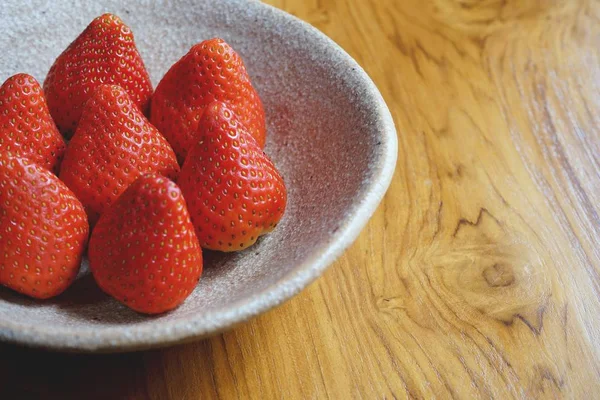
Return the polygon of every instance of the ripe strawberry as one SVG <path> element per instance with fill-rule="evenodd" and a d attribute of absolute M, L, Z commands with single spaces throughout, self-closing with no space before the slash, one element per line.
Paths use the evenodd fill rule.
<path fill-rule="evenodd" d="M 31 76 L 26 74 L 18 74 L 8 78 L 0 88 L 0 147 L 16 156 L 28 158 L 52 171 L 57 172 L 65 150 L 66 146 L 51 117 L 41 88 L 37 81 Z"/>
<path fill-rule="evenodd" d="M 152 126 L 123 89 L 113 85 L 103 85 L 96 88 L 92 96 L 84 108 L 78 128 L 67 149 L 62 165 L 60 177 L 77 196 L 85 206 L 91 225 L 95 224 L 99 215 L 116 200 L 127 187 L 140 176 L 146 173 L 155 172 L 174 178 L 180 170 L 176 157 L 168 143 L 156 128 Z"/>
<path fill-rule="evenodd" d="M 140 178 L 129 187 L 117 201 L 100 219 L 92 234 L 89 249 L 90 268 L 95 279 L 101 289 L 129 307 L 139 312 L 151 314 L 160 313 L 178 307 L 194 289 L 202 272 L 202 253 L 181 192 L 177 185 L 168 179 L 151 173 Z"/>
<path fill-rule="evenodd" d="M 232 251 L 241 250 L 253 244 L 259 236 L 272 230 L 282 217 L 285 208 L 287 197 L 286 189 L 282 178 L 272 163 L 253 138 L 237 120 L 232 110 L 222 103 L 214 102 L 206 110 L 200 122 L 198 143 L 190 151 L 181 171 L 178 182 L 185 197 L 196 232 L 202 246 L 209 249 L 224 251 Z"/>
<path fill-rule="evenodd" d="M 54 62 L 44 82 L 44 88 L 51 114 L 60 130 L 69 139 L 75 130 L 85 103 L 97 86 L 104 84 L 117 84 L 124 88 L 131 97 L 136 105 L 146 112 L 152 92 L 151 82 L 135 43 L 132 32 L 119 17 L 109 14 L 104 14 L 91 22 L 87 27 Z"/>
<path fill-rule="evenodd" d="M 32 297 L 42 299 L 53 297 L 61 293 L 72 283 L 78 272 L 82 256 L 88 236 L 88 225 L 84 209 L 73 193 L 51 172 L 28 159 L 14 157 L 3 151 L 0 155 L 0 284 Z"/>
<path fill-rule="evenodd" d="M 265 117 L 262 103 L 251 83 L 242 59 L 230 46 L 221 39 L 216 38 L 194 45 L 189 52 L 170 68 L 157 87 L 152 99 L 150 120 L 165 136 L 177 154 L 179 161 L 183 162 L 188 151 L 196 142 L 198 122 L 207 106 L 215 100 L 225 102 L 238 116 L 241 122 L 245 125 L 261 147 L 265 145 Z"/>

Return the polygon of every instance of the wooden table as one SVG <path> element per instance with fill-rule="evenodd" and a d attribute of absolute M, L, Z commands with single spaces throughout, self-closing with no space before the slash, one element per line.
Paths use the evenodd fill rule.
<path fill-rule="evenodd" d="M 119 355 L 84 356 L 52 354 L 0 345 L 0 399 L 18 391 L 32 397 L 192 399 L 225 398 L 431 398 L 600 398 L 600 3 L 593 0 L 271 0 L 276 5 L 315 25 L 345 48 L 372 76 L 392 110 L 399 133 L 399 158 L 395 179 L 383 203 L 356 243 L 321 279 L 283 306 L 229 332 L 198 343 L 157 351 Z"/>

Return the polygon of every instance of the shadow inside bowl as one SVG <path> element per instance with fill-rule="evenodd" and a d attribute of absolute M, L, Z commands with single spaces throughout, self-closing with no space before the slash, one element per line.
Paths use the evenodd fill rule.
<path fill-rule="evenodd" d="M 45 300 L 38 300 L 30 298 L 0 285 L 0 300 L 19 306 L 23 306 L 32 309 L 54 309 L 77 320 L 99 325 L 110 324 L 132 324 L 146 322 L 150 320 L 162 318 L 171 314 L 177 309 L 158 315 L 145 315 L 134 311 L 123 305 L 103 292 L 96 283 L 89 269 L 87 260 L 85 260 L 75 281 L 65 292 L 53 298 Z M 203 250 L 204 271 L 200 282 L 208 276 L 218 276 L 234 266 L 228 261 L 232 259 L 232 254 Z"/>

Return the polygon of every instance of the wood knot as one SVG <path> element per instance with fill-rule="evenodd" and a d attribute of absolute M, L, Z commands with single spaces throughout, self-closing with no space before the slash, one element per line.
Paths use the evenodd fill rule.
<path fill-rule="evenodd" d="M 506 287 L 512 285 L 515 281 L 515 277 L 512 268 L 508 265 L 497 263 L 484 269 L 482 274 L 485 280 L 490 287 Z"/>

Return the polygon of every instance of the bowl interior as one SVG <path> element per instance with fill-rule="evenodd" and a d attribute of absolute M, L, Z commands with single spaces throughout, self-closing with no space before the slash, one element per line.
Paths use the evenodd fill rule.
<path fill-rule="evenodd" d="M 145 2 L 143 7 L 117 1 L 61 3 L 53 4 L 40 0 L 25 5 L 19 0 L 7 0 L 0 7 L 0 35 L 7 38 L 0 61 L 0 81 L 17 72 L 28 72 L 42 82 L 52 62 L 94 17 L 106 12 L 116 13 L 133 29 L 137 44 L 155 85 L 172 64 L 197 42 L 216 36 L 224 38 L 241 54 L 265 105 L 268 123 L 268 142 L 266 150 L 284 176 L 289 192 L 288 209 L 279 227 L 248 250 L 235 254 L 205 253 L 205 272 L 196 290 L 178 310 L 156 317 L 146 317 L 131 311 L 105 295 L 97 288 L 85 264 L 75 284 L 58 298 L 43 302 L 34 301 L 0 288 L 0 338 L 28 344 L 70 349 L 109 349 L 146 347 L 206 334 L 252 316 L 290 297 L 318 275 L 335 254 L 339 254 L 358 233 L 357 217 L 363 225 L 383 193 L 375 194 L 368 207 L 362 207 L 376 189 L 385 191 L 391 153 L 395 154 L 395 143 L 388 133 L 393 126 L 380 97 L 362 70 L 328 40 L 298 21 L 258 2 L 231 1 L 205 1 Z"/>

